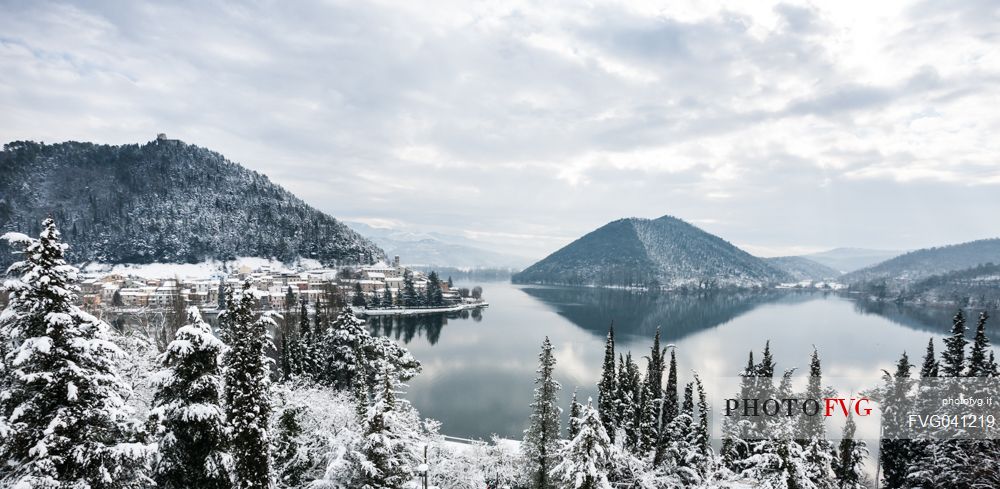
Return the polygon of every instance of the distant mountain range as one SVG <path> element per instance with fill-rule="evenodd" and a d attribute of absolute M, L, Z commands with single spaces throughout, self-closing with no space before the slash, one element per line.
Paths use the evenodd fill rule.
<path fill-rule="evenodd" d="M 841 273 L 847 273 L 876 264 L 900 255 L 903 251 L 857 248 L 836 248 L 827 251 L 805 255 L 801 257 L 821 264 Z"/>
<path fill-rule="evenodd" d="M 757 287 L 792 280 L 791 276 L 729 243 L 682 220 L 669 216 L 656 219 L 627 218 L 612 222 L 580 238 L 512 277 L 516 283 L 617 286 L 689 287 Z"/>
<path fill-rule="evenodd" d="M 822 281 L 835 280 L 842 274 L 839 271 L 806 257 L 800 256 L 787 256 L 783 257 L 772 257 L 763 259 L 766 263 L 786 273 L 796 281 Z"/>
<path fill-rule="evenodd" d="M 469 244 L 469 240 L 461 237 L 438 233 L 417 233 L 386 228 L 379 228 L 356 222 L 348 222 L 350 227 L 373 240 L 390 256 L 400 256 L 403 263 L 416 266 L 433 267 L 437 266 L 474 269 L 479 268 L 506 268 L 521 269 L 530 263 L 530 259 L 523 257 L 491 251 Z"/>
<path fill-rule="evenodd" d="M 987 263 L 1000 264 L 1000 239 L 985 239 L 965 243 L 946 246 L 922 249 L 903 254 L 872 266 L 849 273 L 841 277 L 841 281 L 848 283 L 857 283 L 883 281 L 900 282 L 914 282 L 929 277 L 972 268 Z"/>
<path fill-rule="evenodd" d="M 69 142 L 49 145 L 22 141 L 6 144 L 0 154 L 0 229 L 37 234 L 42 218 L 53 215 L 70 247 L 68 256 L 73 262 L 136 263 L 194 263 L 209 259 L 229 260 L 239 256 L 272 257 L 289 263 L 300 257 L 318 260 L 325 264 L 368 263 L 385 258 L 382 249 L 337 220 L 308 205 L 261 174 L 249 170 L 215 152 L 174 140 L 158 139 L 148 143 L 116 146 Z M 0 254 L 0 264 L 6 265 L 17 257 L 5 252 Z"/>

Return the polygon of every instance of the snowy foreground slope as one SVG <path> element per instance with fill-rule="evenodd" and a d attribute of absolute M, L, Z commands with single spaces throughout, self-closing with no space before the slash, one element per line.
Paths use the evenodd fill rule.
<path fill-rule="evenodd" d="M 314 209 L 264 176 L 243 167 L 210 150 L 164 138 L 140 145 L 111 146 L 77 142 L 53 144 L 11 142 L 0 153 L 0 231 L 17 231 L 37 235 L 41 219 L 51 214 L 72 246 L 68 253 L 69 262 L 142 263 L 164 262 L 195 263 L 210 259 L 231 259 L 238 256 L 272 257 L 288 262 L 302 256 L 325 263 L 371 263 L 385 256 L 379 247 L 334 218 Z M 12 258 L 5 248 L 0 255 L 0 266 L 10 265 Z"/>

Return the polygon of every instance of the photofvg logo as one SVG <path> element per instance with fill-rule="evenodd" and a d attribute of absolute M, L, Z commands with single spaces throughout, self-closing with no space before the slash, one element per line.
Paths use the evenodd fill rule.
<path fill-rule="evenodd" d="M 760 399 L 756 398 L 728 398 L 724 400 L 725 406 L 724 414 L 726 417 L 741 416 L 747 417 L 764 416 L 774 417 L 779 416 L 791 417 L 798 416 L 820 416 L 828 417 L 839 415 L 846 417 L 851 415 L 860 416 L 871 416 L 873 409 L 873 401 L 867 397 L 826 397 L 821 399 L 777 398 Z"/>
<path fill-rule="evenodd" d="M 895 378 L 890 376 L 859 378 L 794 376 L 786 375 L 779 378 L 757 377 L 729 377 L 712 379 L 710 391 L 719 395 L 713 402 L 713 436 L 718 438 L 767 439 L 807 439 L 821 432 L 829 439 L 836 439 L 849 417 L 857 427 L 855 437 L 869 439 L 1000 439 L 1000 378 Z"/>

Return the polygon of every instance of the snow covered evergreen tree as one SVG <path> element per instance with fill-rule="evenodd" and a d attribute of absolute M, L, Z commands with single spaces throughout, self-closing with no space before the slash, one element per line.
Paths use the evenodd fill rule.
<path fill-rule="evenodd" d="M 953 324 L 951 332 L 951 336 L 944 340 L 945 345 L 945 349 L 942 355 L 941 376 L 946 377 L 959 377 L 963 375 L 965 367 L 965 348 L 969 340 L 965 339 L 966 327 L 966 321 L 962 310 L 958 310 L 953 319 Z"/>
<path fill-rule="evenodd" d="M 383 359 L 376 374 L 376 384 L 372 386 L 371 401 L 365 410 L 362 425 L 364 430 L 361 445 L 357 450 L 360 477 L 351 487 L 362 489 L 397 489 L 402 487 L 414 477 L 413 470 L 417 461 L 414 452 L 415 448 L 412 423 L 404 416 L 405 412 L 397 406 L 396 389 L 396 376 L 391 365 Z M 356 391 L 365 389 L 364 375 L 360 375 L 356 381 Z M 359 410 L 364 407 L 359 404 Z"/>
<path fill-rule="evenodd" d="M 439 277 L 436 271 L 431 271 L 427 278 L 427 282 L 425 303 L 430 306 L 440 306 L 444 304 L 443 294 Z"/>
<path fill-rule="evenodd" d="M 289 403 L 284 403 L 279 412 L 276 423 L 272 430 L 275 434 L 272 447 L 277 487 L 282 488 L 294 489 L 303 487 L 308 481 L 306 477 L 308 472 L 313 465 L 313 461 L 304 441 L 306 434 L 302 425 L 302 418 L 305 412 L 305 407 Z"/>
<path fill-rule="evenodd" d="M 936 359 L 935 355 L 933 338 L 929 338 L 928 344 L 920 373 L 920 378 L 933 378 L 938 377 L 939 371 L 939 363 Z"/>
<path fill-rule="evenodd" d="M 614 448 L 597 411 L 592 405 L 592 401 L 588 400 L 588 404 L 582 407 L 579 417 L 570 420 L 579 426 L 579 432 L 558 451 L 556 459 L 560 461 L 552 470 L 553 477 L 560 488 L 571 489 L 612 489 L 608 477 L 613 458 L 615 457 Z"/>
<path fill-rule="evenodd" d="M 266 353 L 271 340 L 267 330 L 276 324 L 269 314 L 257 314 L 255 290 L 248 279 L 243 284 L 240 291 L 230 291 L 224 319 L 230 330 L 230 349 L 225 357 L 226 402 L 227 416 L 231 431 L 231 453 L 234 461 L 235 487 L 239 489 L 265 489 L 271 487 L 273 474 L 270 453 L 269 423 L 271 411 L 270 388 L 270 359 Z"/>
<path fill-rule="evenodd" d="M 601 378 L 598 384 L 598 409 L 602 421 L 607 431 L 613 434 L 617 428 L 617 408 L 616 404 L 617 394 L 617 379 L 615 361 L 615 351 L 614 324 L 612 323 L 606 336 L 604 359 L 602 366 Z"/>
<path fill-rule="evenodd" d="M 581 418 L 581 414 L 583 407 L 578 401 L 577 393 L 577 389 L 574 389 L 570 405 L 569 419 L 568 436 L 569 439 L 574 439 L 579 432 L 579 421 Z"/>
<path fill-rule="evenodd" d="M 641 374 L 638 366 L 632 358 L 631 352 L 627 352 L 619 374 L 618 393 L 619 411 L 621 415 L 619 429 L 625 434 L 625 445 L 633 454 L 640 455 L 639 448 L 642 418 L 642 387 Z"/>
<path fill-rule="evenodd" d="M 658 411 L 656 407 L 660 400 L 652 390 L 654 384 L 647 379 L 640 385 L 640 398 L 636 414 L 637 439 L 636 448 L 636 454 L 643 457 L 654 448 L 657 440 L 657 435 Z M 647 371 L 652 368 L 649 364 Z"/>
<path fill-rule="evenodd" d="M 868 450 L 864 440 L 855 440 L 856 426 L 853 416 L 849 415 L 845 424 L 839 449 L 834 459 L 833 468 L 837 480 L 836 487 L 840 489 L 864 489 L 868 486 L 865 483 L 864 462 L 868 455 Z"/>
<path fill-rule="evenodd" d="M 656 448 L 654 455 L 654 464 L 658 465 L 662 462 L 668 444 L 670 440 L 667 437 L 667 428 L 677 415 L 678 411 L 677 371 L 676 352 L 676 348 L 671 348 L 670 360 L 667 375 L 667 383 L 661 398 L 660 416 Z"/>
<path fill-rule="evenodd" d="M 158 458 L 154 467 L 153 478 L 161 489 L 180 489 L 195 487 L 210 489 L 227 489 L 233 486 L 233 461 L 228 451 L 228 435 L 225 415 L 222 405 L 223 384 L 221 362 L 226 346 L 212 334 L 211 327 L 203 321 L 197 307 L 189 307 L 187 324 L 178 330 L 174 339 L 158 359 L 162 368 L 154 377 L 156 388 L 153 407 L 150 416 L 156 427 L 155 437 L 158 441 Z"/>
<path fill-rule="evenodd" d="M 833 459 L 833 447 L 826 438 L 823 417 L 817 415 L 813 416 L 802 415 L 798 417 L 797 440 L 804 450 L 805 468 L 810 479 L 816 487 L 826 487 L 830 485 L 832 470 L 831 466 Z M 820 403 L 825 396 L 822 385 L 822 369 L 818 352 L 815 347 L 811 357 L 808 383 L 802 397 L 804 399 L 813 399 Z"/>
<path fill-rule="evenodd" d="M 319 375 L 321 382 L 339 390 L 345 390 L 351 388 L 356 370 L 360 364 L 355 352 L 362 347 L 367 333 L 362 322 L 358 319 L 350 308 L 345 308 L 334 322 L 330 323 L 323 335 L 321 348 L 324 359 L 324 365 Z"/>
<path fill-rule="evenodd" d="M 357 355 L 358 349 L 364 352 L 364 363 L 371 381 L 383 362 L 387 362 L 391 371 L 402 381 L 410 379 L 420 371 L 420 365 L 405 348 L 401 347 L 389 339 L 382 337 L 373 337 L 361 321 L 350 308 L 345 308 L 333 323 L 329 324 L 324 334 L 319 348 L 322 356 L 323 365 L 318 378 L 324 384 L 339 390 L 351 389 L 358 366 L 362 364 Z"/>
<path fill-rule="evenodd" d="M 893 375 L 885 374 L 885 397 L 882 403 L 883 432 L 879 452 L 882 468 L 882 478 L 885 488 L 897 488 L 904 487 L 907 482 L 908 465 L 915 456 L 913 443 L 896 430 L 900 427 L 905 426 L 904 416 L 910 411 L 911 401 L 909 394 L 912 384 L 910 377 L 912 367 L 904 351 Z"/>
<path fill-rule="evenodd" d="M 550 340 L 547 336 L 542 344 L 539 360 L 538 376 L 535 381 L 536 385 L 529 424 L 525 432 L 522 448 L 525 460 L 525 467 L 530 489 L 551 489 L 557 487 L 550 474 L 556 463 L 560 440 L 560 411 L 557 395 L 560 388 L 559 384 L 553 377 L 553 371 L 556 362 Z"/>
<path fill-rule="evenodd" d="M 128 390 L 119 377 L 114 363 L 124 357 L 121 349 L 112 342 L 109 325 L 75 307 L 77 270 L 66 263 L 64 256 L 67 246 L 62 243 L 53 219 L 46 218 L 38 239 L 15 233 L 4 234 L 3 239 L 21 248 L 23 260 L 12 265 L 7 272 L 15 277 L 4 284 L 10 294 L 8 305 L 0 315 L 0 370 L 0 461 L 0 486 L 20 488 L 63 488 L 100 489 L 136 487 L 149 482 L 147 475 L 149 450 L 145 445 L 127 442 L 131 434 L 124 398 Z"/>
<path fill-rule="evenodd" d="M 990 365 L 988 355 L 990 352 L 990 341 L 986 333 L 986 324 L 989 317 L 987 311 L 982 311 L 979 316 L 975 335 L 970 355 L 968 368 L 966 375 L 969 377 L 987 377 L 992 373 L 994 365 Z"/>

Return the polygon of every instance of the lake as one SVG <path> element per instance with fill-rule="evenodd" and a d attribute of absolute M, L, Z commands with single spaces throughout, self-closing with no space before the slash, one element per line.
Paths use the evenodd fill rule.
<path fill-rule="evenodd" d="M 459 315 L 368 319 L 373 330 L 403 343 L 424 366 L 423 373 L 409 383 L 407 397 L 423 416 L 439 420 L 446 435 L 487 439 L 491 434 L 520 439 L 529 414 L 539 347 L 547 335 L 553 343 L 556 359 L 556 378 L 562 385 L 561 399 L 566 411 L 573 388 L 578 388 L 580 399 L 595 398 L 608 326 L 614 320 L 618 352 L 632 351 L 639 359 L 648 353 L 656 328 L 660 326 L 663 344 L 675 344 L 681 380 L 689 379 L 692 368 L 704 379 L 738 376 L 752 347 L 758 360 L 765 341 L 770 340 L 778 372 L 792 367 L 806 373 L 813 346 L 819 350 L 825 378 L 878 378 L 879 369 L 892 370 L 903 350 L 919 365 L 929 337 L 934 337 L 939 354 L 955 310 L 934 308 L 914 309 L 888 304 L 863 304 L 834 293 L 790 291 L 697 294 L 653 294 L 594 288 L 567 288 L 490 283 L 483 286 L 489 308 Z M 974 330 L 977 312 L 968 311 L 970 330 Z"/>

